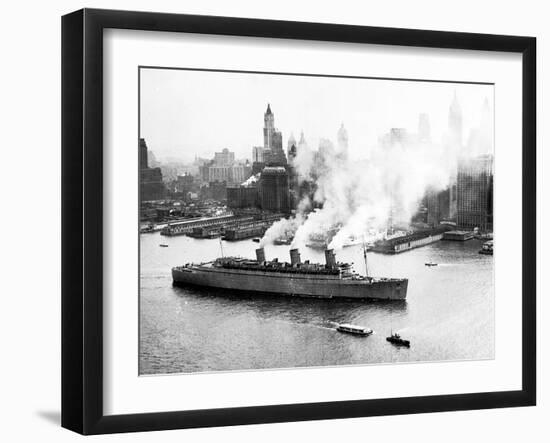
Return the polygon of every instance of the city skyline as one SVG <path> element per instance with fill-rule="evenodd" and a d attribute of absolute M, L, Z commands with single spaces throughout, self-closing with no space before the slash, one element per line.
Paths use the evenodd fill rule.
<path fill-rule="evenodd" d="M 189 71 L 145 70 L 141 73 L 140 190 L 140 375 L 447 360 L 489 359 L 494 357 L 493 206 L 494 109 L 493 86 L 402 81 Z M 162 161 L 171 151 L 187 153 L 188 164 Z M 147 148 L 161 161 L 149 163 Z"/>
<path fill-rule="evenodd" d="M 299 139 L 302 131 L 310 148 L 317 149 L 324 138 L 337 142 L 337 134 L 343 122 L 349 134 L 349 153 L 352 158 L 364 158 L 370 149 L 379 145 L 381 138 L 393 128 L 403 128 L 412 134 L 418 131 L 419 121 L 428 122 L 434 142 L 442 141 L 448 130 L 448 113 L 455 96 L 462 111 L 463 125 L 462 136 L 465 142 L 481 121 L 484 105 L 492 113 L 494 97 L 492 85 L 340 78 L 154 69 L 141 69 L 140 136 L 147 139 L 150 148 L 159 160 L 171 159 L 189 162 L 196 157 L 209 157 L 225 148 L 235 152 L 238 159 L 251 159 L 253 146 L 263 146 L 263 113 L 269 103 L 276 118 L 276 128 L 281 131 L 285 148 L 290 137 Z"/>

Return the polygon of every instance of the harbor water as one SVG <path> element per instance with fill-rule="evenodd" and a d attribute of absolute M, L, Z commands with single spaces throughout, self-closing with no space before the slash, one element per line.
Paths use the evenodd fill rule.
<path fill-rule="evenodd" d="M 185 236 L 163 237 L 158 232 L 140 235 L 140 340 L 139 359 L 140 375 L 157 374 L 390 363 L 490 359 L 494 358 L 494 314 L 493 256 L 478 254 L 483 242 L 476 240 L 462 242 L 442 241 L 395 255 L 368 253 L 369 275 L 385 277 L 405 277 L 409 279 L 406 302 L 358 301 L 308 299 L 269 295 L 254 295 L 220 290 L 173 287 L 170 272 L 172 267 L 190 262 L 203 262 L 219 257 L 223 248 L 223 254 L 253 258 L 258 244 L 250 240 L 220 243 L 219 239 L 196 239 Z M 361 245 L 336 251 L 338 261 L 353 262 L 356 270 L 363 275 L 365 267 Z M 355 336 L 336 332 L 335 327 L 340 323 L 349 323 L 374 329 L 374 334 L 368 337 Z M 271 246 L 265 248 L 267 259 L 289 260 L 289 246 Z M 324 251 L 301 248 L 302 260 L 324 263 Z M 412 342 L 410 348 L 395 347 L 386 341 L 392 330 Z M 426 267 L 425 262 L 435 262 L 438 266 Z"/>

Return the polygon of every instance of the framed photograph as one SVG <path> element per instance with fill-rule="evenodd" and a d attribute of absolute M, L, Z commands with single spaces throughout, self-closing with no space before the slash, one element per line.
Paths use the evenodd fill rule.
<path fill-rule="evenodd" d="M 83 434 L 92 434 L 522 406 L 536 403 L 536 249 L 535 78 L 536 43 L 535 38 L 216 17 L 83 9 L 62 18 L 62 269 L 62 426 Z"/>

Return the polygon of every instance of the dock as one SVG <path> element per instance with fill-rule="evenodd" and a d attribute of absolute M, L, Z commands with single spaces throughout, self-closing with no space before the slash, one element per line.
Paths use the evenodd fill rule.
<path fill-rule="evenodd" d="M 257 216 L 241 216 L 229 215 L 191 220 L 181 222 L 168 225 L 161 231 L 161 235 L 170 236 L 187 235 L 191 237 L 204 239 L 221 237 L 226 240 L 232 241 L 262 236 L 265 232 L 274 222 L 279 220 L 284 217 L 284 214 L 274 213 L 276 214 L 264 214 Z"/>
<path fill-rule="evenodd" d="M 186 220 L 169 224 L 161 230 L 161 235 L 170 236 L 186 235 L 192 232 L 194 228 L 205 228 L 224 227 L 231 223 L 240 222 L 251 221 L 255 218 L 252 216 L 239 217 L 232 214 L 212 217 L 206 217 L 195 219 Z"/>
<path fill-rule="evenodd" d="M 442 226 L 434 229 L 421 231 L 395 238 L 385 240 L 381 240 L 375 243 L 371 249 L 375 252 L 389 254 L 394 254 L 399 253 L 430 244 L 442 240 L 444 233 L 450 228 L 446 226 Z"/>

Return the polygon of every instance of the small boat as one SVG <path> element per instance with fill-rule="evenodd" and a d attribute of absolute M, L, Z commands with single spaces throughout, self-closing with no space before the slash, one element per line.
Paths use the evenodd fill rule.
<path fill-rule="evenodd" d="M 159 244 L 160 247 L 168 247 L 168 244 Z"/>
<path fill-rule="evenodd" d="M 490 240 L 483 243 L 482 248 L 483 249 L 479 250 L 479 253 L 485 255 L 493 255 L 493 240 Z"/>
<path fill-rule="evenodd" d="M 283 237 L 277 238 L 272 242 L 276 245 L 291 245 L 292 242 L 294 237 L 292 236 L 290 237 Z"/>
<path fill-rule="evenodd" d="M 358 335 L 365 336 L 371 335 L 374 331 L 371 329 L 366 327 L 353 325 L 349 324 L 341 324 L 335 329 L 340 332 Z"/>
<path fill-rule="evenodd" d="M 140 233 L 151 233 L 156 231 L 157 230 L 157 226 L 153 223 L 148 224 L 148 225 L 141 228 L 140 229 Z"/>
<path fill-rule="evenodd" d="M 252 239 L 253 241 L 254 242 L 258 243 L 262 240 L 260 238 L 254 238 Z"/>
<path fill-rule="evenodd" d="M 391 336 L 386 338 L 387 341 L 395 345 L 400 346 L 410 347 L 410 341 L 408 340 L 402 339 L 398 333 L 392 333 Z"/>
<path fill-rule="evenodd" d="M 427 262 L 426 261 L 425 266 L 431 267 L 439 265 L 438 264 L 434 262 L 429 261 L 431 262 Z"/>

